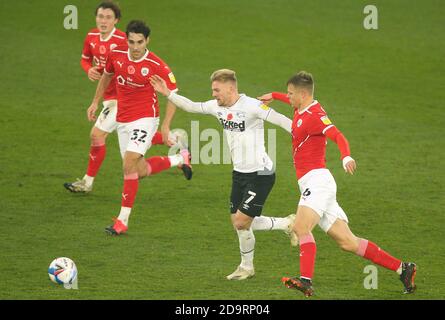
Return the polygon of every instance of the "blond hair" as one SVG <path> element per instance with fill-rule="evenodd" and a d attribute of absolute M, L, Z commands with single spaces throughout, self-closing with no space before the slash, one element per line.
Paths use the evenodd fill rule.
<path fill-rule="evenodd" d="M 235 71 L 228 69 L 221 69 L 214 72 L 213 72 L 210 78 L 211 82 L 217 81 L 225 83 L 226 82 L 230 81 L 235 83 L 236 85 L 237 81 L 236 75 Z"/>

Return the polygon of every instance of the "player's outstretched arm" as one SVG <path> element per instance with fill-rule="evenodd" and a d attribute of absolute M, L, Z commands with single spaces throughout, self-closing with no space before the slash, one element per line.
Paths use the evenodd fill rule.
<path fill-rule="evenodd" d="M 273 92 L 272 93 L 268 93 L 261 96 L 256 99 L 261 100 L 264 104 L 269 104 L 274 100 L 278 100 L 283 102 L 287 104 L 290 104 L 290 100 L 289 99 L 285 93 Z"/>
<path fill-rule="evenodd" d="M 173 104 L 187 112 L 196 113 L 205 113 L 201 107 L 202 103 L 194 102 L 189 99 L 174 92 L 168 89 L 167 85 L 164 79 L 157 75 L 153 75 L 150 79 L 150 81 L 154 89 L 168 98 Z"/>
<path fill-rule="evenodd" d="M 292 120 L 288 118 L 282 114 L 275 111 L 276 110 L 271 109 L 269 113 L 269 114 L 265 120 L 273 124 L 281 127 L 288 132 L 291 133 L 292 127 Z"/>
<path fill-rule="evenodd" d="M 96 117 L 95 112 L 96 114 L 97 107 L 106 89 L 110 83 L 113 75 L 108 73 L 104 72 L 100 79 L 96 89 L 95 95 L 92 102 L 90 106 L 87 110 L 87 116 L 89 121 L 95 121 Z"/>
<path fill-rule="evenodd" d="M 347 140 L 343 134 L 334 126 L 332 126 L 325 131 L 325 135 L 330 139 L 336 143 L 340 151 L 344 169 L 346 173 L 353 174 L 356 169 L 356 163 L 354 159 L 350 155 L 350 151 L 349 144 Z"/>

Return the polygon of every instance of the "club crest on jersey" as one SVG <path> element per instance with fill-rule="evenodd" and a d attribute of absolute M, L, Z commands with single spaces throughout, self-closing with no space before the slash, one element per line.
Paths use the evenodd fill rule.
<path fill-rule="evenodd" d="M 127 71 L 129 74 L 133 74 L 135 73 L 135 69 L 134 66 L 130 65 L 127 67 Z"/>
<path fill-rule="evenodd" d="M 141 74 L 144 76 L 147 76 L 149 72 L 149 69 L 145 67 L 144 66 L 141 70 Z"/>
<path fill-rule="evenodd" d="M 237 111 L 236 116 L 241 119 L 245 119 L 245 113 L 243 112 L 238 112 Z"/>
<path fill-rule="evenodd" d="M 259 107 L 262 107 L 260 108 L 266 111 L 270 109 L 267 105 L 263 104 Z"/>
<path fill-rule="evenodd" d="M 100 45 L 99 50 L 100 54 L 105 54 L 106 52 L 106 47 L 104 45 Z"/>
<path fill-rule="evenodd" d="M 300 127 L 303 121 L 304 120 L 300 119 L 297 121 L 297 127 Z"/>

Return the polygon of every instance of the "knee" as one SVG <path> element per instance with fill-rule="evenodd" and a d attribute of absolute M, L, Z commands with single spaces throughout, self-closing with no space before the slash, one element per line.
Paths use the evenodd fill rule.
<path fill-rule="evenodd" d="M 232 223 L 234 228 L 239 231 L 240 230 L 247 230 L 250 228 L 252 220 L 251 219 L 247 219 L 241 215 L 239 214 L 234 214 L 232 217 Z"/>
<path fill-rule="evenodd" d="M 237 230 L 248 230 L 250 226 L 246 223 L 246 222 L 235 219 L 235 221 L 233 223 L 234 228 Z"/>
<path fill-rule="evenodd" d="M 356 253 L 358 250 L 358 243 L 356 239 L 348 238 L 349 239 L 344 239 L 340 241 L 337 242 L 339 246 L 342 250 L 347 252 Z"/>
<path fill-rule="evenodd" d="M 123 165 L 123 170 L 125 175 L 137 172 L 137 159 L 129 158 L 124 158 Z"/>
<path fill-rule="evenodd" d="M 91 143 L 93 146 L 97 145 L 97 146 L 105 144 L 106 138 L 108 134 L 108 133 L 99 129 L 95 127 L 92 128 L 90 135 Z"/>
<path fill-rule="evenodd" d="M 296 221 L 293 226 L 293 230 L 297 235 L 299 238 L 306 235 L 311 234 L 311 228 L 307 226 Z"/>

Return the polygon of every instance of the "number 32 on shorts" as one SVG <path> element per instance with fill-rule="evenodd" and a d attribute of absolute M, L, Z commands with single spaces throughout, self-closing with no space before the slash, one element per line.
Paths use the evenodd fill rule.
<path fill-rule="evenodd" d="M 147 131 L 138 129 L 134 129 L 133 132 L 133 136 L 131 138 L 132 141 L 137 140 L 139 142 L 145 143 L 145 139 L 147 135 Z"/>

